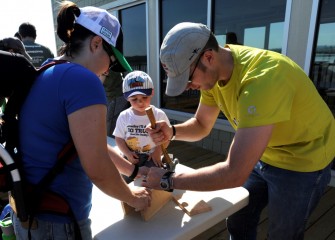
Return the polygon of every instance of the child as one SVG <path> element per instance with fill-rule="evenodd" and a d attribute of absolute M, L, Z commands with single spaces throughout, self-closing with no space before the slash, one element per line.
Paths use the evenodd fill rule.
<path fill-rule="evenodd" d="M 168 117 L 166 115 L 163 111 L 149 104 L 154 94 L 154 88 L 153 83 L 149 75 L 141 71 L 133 71 L 126 76 L 123 82 L 123 95 L 131 105 L 131 107 L 121 112 L 117 120 L 115 129 L 113 133 L 117 145 L 120 150 L 126 159 L 132 163 L 137 165 L 150 167 L 155 166 L 161 167 L 162 165 L 161 158 L 162 152 L 160 147 L 155 145 L 148 134 L 145 130 L 146 126 L 150 123 L 149 118 L 147 117 L 145 109 L 151 106 L 156 120 L 164 120 L 169 123 Z M 127 183 L 131 182 L 131 180 L 125 178 Z"/>

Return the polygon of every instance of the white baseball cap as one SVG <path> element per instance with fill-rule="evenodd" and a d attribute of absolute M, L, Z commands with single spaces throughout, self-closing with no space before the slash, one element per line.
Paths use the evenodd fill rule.
<path fill-rule="evenodd" d="M 163 41 L 160 52 L 160 58 L 162 65 L 168 76 L 167 83 L 166 94 L 170 96 L 176 96 L 185 91 L 189 78 L 190 70 L 190 66 L 199 55 L 205 46 L 209 38 L 211 31 L 206 25 L 199 23 L 184 22 L 176 25 L 168 32 Z"/>
<path fill-rule="evenodd" d="M 122 30 L 118 19 L 106 11 L 106 10 L 90 6 L 80 8 L 80 15 L 76 19 L 76 23 L 88 29 L 99 36 L 100 36 L 108 43 L 109 43 L 115 56 L 117 60 L 117 65 L 111 68 L 114 71 L 119 72 L 132 71 L 132 69 L 122 54 L 123 50 L 123 39 Z"/>
<path fill-rule="evenodd" d="M 123 81 L 123 94 L 126 99 L 127 99 L 132 96 L 140 94 L 141 95 L 143 95 L 150 96 L 154 87 L 152 80 L 148 74 L 142 71 L 134 71 L 128 74 L 127 74 Z"/>

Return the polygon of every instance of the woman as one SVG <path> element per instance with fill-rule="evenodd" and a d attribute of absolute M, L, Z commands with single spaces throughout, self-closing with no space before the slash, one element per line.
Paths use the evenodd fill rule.
<path fill-rule="evenodd" d="M 143 188 L 131 190 L 121 178 L 118 169 L 125 175 L 136 175 L 138 169 L 126 161 L 107 144 L 106 135 L 106 99 L 103 86 L 98 76 L 111 68 L 132 71 L 121 53 L 122 42 L 120 25 L 117 19 L 106 11 L 95 7 L 78 8 L 73 2 L 65 1 L 61 5 L 57 20 L 57 33 L 61 40 L 65 43 L 61 50 L 61 56 L 57 59 L 58 63 L 44 71 L 36 80 L 22 108 L 19 121 L 20 144 L 25 175 L 28 182 L 32 184 L 37 184 L 56 162 L 58 154 L 71 138 L 74 142 L 79 158 L 67 164 L 64 169 L 54 180 L 51 184 L 50 189 L 64 198 L 68 203 L 75 217 L 75 221 L 68 217 L 55 214 L 37 213 L 30 229 L 32 239 L 68 239 L 76 237 L 74 233 L 75 226 L 79 226 L 81 239 L 92 239 L 90 227 L 89 213 L 91 208 L 92 183 L 111 196 L 127 203 L 138 210 L 146 209 L 150 203 L 150 192 Z M 26 239 L 28 231 L 24 224 L 14 214 L 13 219 L 17 239 Z"/>

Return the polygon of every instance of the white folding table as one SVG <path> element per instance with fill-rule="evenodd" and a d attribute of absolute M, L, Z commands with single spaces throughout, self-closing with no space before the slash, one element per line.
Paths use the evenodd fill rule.
<path fill-rule="evenodd" d="M 205 231 L 248 204 L 249 193 L 245 188 L 241 187 L 216 191 L 203 192 L 187 191 L 187 194 L 190 194 L 199 200 L 203 200 L 211 206 L 212 210 L 207 212 L 198 214 L 191 217 L 185 213 L 171 200 L 165 205 L 147 222 L 141 219 L 140 213 L 135 212 L 125 216 L 120 201 L 112 198 L 101 192 L 98 188 L 94 186 L 93 191 L 92 202 L 93 206 L 90 215 L 92 222 L 92 232 L 95 240 L 99 240 L 122 239 L 120 240 L 135 239 L 158 240 L 173 239 L 190 239 Z M 176 168 L 176 172 L 181 171 L 187 171 L 189 168 L 179 163 Z M 182 190 L 174 190 L 173 195 L 179 195 L 186 192 Z M 109 143 L 115 147 L 113 139 L 109 139 Z"/>

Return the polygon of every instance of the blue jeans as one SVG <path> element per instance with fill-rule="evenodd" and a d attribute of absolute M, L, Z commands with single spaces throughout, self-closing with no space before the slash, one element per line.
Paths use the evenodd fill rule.
<path fill-rule="evenodd" d="M 68 223 L 61 223 L 44 221 L 37 219 L 37 228 L 31 230 L 32 240 L 42 240 L 40 239 L 47 240 L 75 240 L 74 231 L 74 224 Z M 12 216 L 12 220 L 16 237 L 17 240 L 24 240 L 28 239 L 28 231 L 26 228 L 22 227 L 21 223 L 14 213 Z M 86 219 L 78 222 L 82 238 L 82 240 L 92 240 L 92 235 L 90 226 L 91 226 L 91 219 Z"/>
<path fill-rule="evenodd" d="M 227 226 L 231 240 L 256 240 L 257 232 L 257 227 L 262 210 L 268 205 L 268 240 L 302 240 L 304 237 L 304 232 L 307 221 L 312 212 L 315 208 L 323 194 L 330 180 L 331 175 L 330 171 L 331 165 L 319 171 L 305 173 L 286 170 L 269 165 L 259 160 L 244 186 L 249 192 L 249 205 L 232 215 L 227 220 Z"/>

